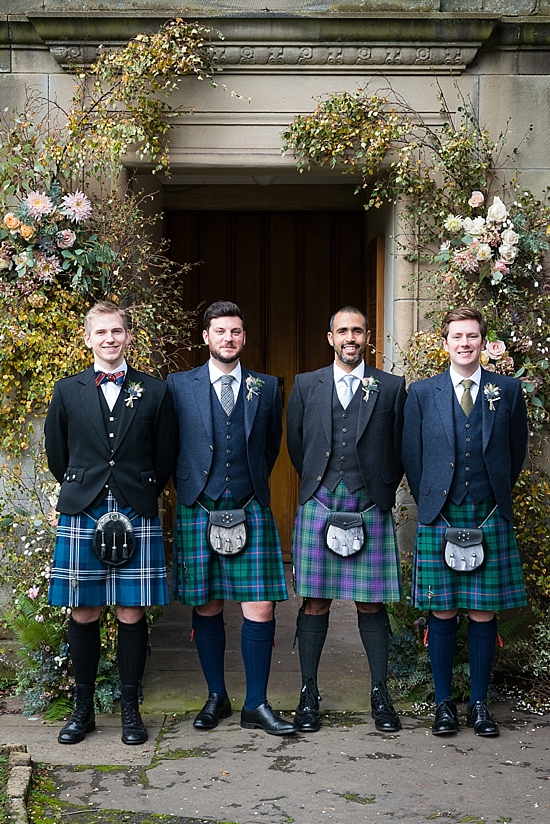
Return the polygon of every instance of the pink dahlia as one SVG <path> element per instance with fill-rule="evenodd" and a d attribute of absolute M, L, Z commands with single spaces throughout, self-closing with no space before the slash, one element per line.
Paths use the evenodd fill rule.
<path fill-rule="evenodd" d="M 50 197 L 45 194 L 45 192 L 32 191 L 29 194 L 24 202 L 25 202 L 29 214 L 35 219 L 40 220 L 43 216 L 51 213 L 54 209 L 54 205 Z"/>
<path fill-rule="evenodd" d="M 78 223 L 86 220 L 91 216 L 92 210 L 92 206 L 89 198 L 80 191 L 66 195 L 62 198 L 63 204 L 63 213 L 73 221 Z"/>

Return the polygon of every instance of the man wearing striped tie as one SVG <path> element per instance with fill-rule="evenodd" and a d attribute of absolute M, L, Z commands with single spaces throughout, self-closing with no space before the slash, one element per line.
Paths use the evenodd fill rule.
<path fill-rule="evenodd" d="M 432 731 L 434 735 L 456 734 L 459 727 L 457 711 L 452 695 L 452 673 L 457 634 L 457 610 L 467 609 L 471 688 L 466 723 L 479 736 L 497 736 L 500 730 L 487 709 L 487 695 L 497 637 L 497 611 L 527 604 L 519 555 L 512 520 L 511 492 L 523 465 L 527 441 L 526 408 L 519 380 L 481 368 L 480 359 L 487 333 L 487 323 L 477 309 L 461 305 L 447 313 L 442 324 L 442 343 L 450 358 L 450 367 L 442 374 L 410 385 L 405 411 L 403 439 L 403 462 L 411 491 L 418 506 L 418 525 L 413 564 L 412 601 L 417 608 L 428 610 L 428 645 L 435 688 L 436 713 Z"/>
<path fill-rule="evenodd" d="M 126 312 L 113 302 L 101 301 L 91 308 L 84 319 L 84 339 L 94 356 L 94 365 L 84 372 L 57 381 L 45 425 L 45 441 L 49 468 L 61 486 L 57 508 L 59 515 L 49 594 L 51 604 L 70 608 L 68 639 L 75 681 L 76 710 L 57 737 L 61 744 L 76 744 L 95 728 L 94 691 L 100 655 L 100 615 L 104 605 L 115 605 L 118 628 L 117 658 L 121 685 L 122 740 L 126 744 L 141 745 L 148 739 L 138 707 L 141 680 L 147 655 L 148 635 L 145 607 L 168 603 L 163 537 L 158 516 L 158 499 L 174 468 L 177 445 L 177 425 L 172 403 L 165 383 L 127 365 L 124 355 L 131 339 Z M 121 530 L 108 536 L 108 525 L 99 531 L 100 519 Z"/>
<path fill-rule="evenodd" d="M 193 606 L 192 623 L 194 639 L 208 689 L 208 700 L 193 722 L 196 729 L 210 730 L 233 713 L 226 687 L 224 668 L 225 639 L 224 600 L 240 601 L 243 616 L 241 647 L 246 679 L 246 694 L 241 714 L 241 727 L 248 729 L 259 728 L 272 735 L 284 735 L 296 732 L 293 726 L 273 711 L 266 698 L 275 630 L 274 604 L 287 598 L 278 533 L 269 505 L 270 495 L 268 480 L 280 449 L 282 407 L 277 378 L 245 369 L 239 362 L 246 342 L 242 310 L 232 302 L 218 301 L 205 310 L 202 335 L 210 356 L 208 362 L 199 368 L 169 375 L 168 383 L 178 415 L 180 435 L 179 455 L 175 474 L 178 498 L 175 531 L 173 596 L 185 604 Z"/>

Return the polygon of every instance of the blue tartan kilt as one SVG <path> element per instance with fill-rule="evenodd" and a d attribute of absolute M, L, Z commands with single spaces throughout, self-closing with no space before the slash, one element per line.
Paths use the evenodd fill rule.
<path fill-rule="evenodd" d="M 496 611 L 524 606 L 527 602 L 519 553 L 513 524 L 500 515 L 498 508 L 491 514 L 496 502 L 491 497 L 475 505 L 468 497 L 460 506 L 449 502 L 442 512 L 448 522 L 440 515 L 430 525 L 419 523 L 416 537 L 413 562 L 412 593 L 412 604 L 418 608 L 439 611 L 454 609 L 468 609 L 486 611 Z M 445 532 L 448 525 L 455 527 L 479 527 L 483 522 L 484 563 L 474 572 L 462 572 L 449 568 L 444 559 Z"/>
<path fill-rule="evenodd" d="M 169 603 L 163 538 L 159 518 L 146 518 L 138 515 L 130 508 L 120 508 L 110 494 L 101 505 L 74 516 L 61 514 L 59 518 L 50 580 L 49 603 L 54 606 L 85 607 L 109 605 L 132 606 L 163 605 Z M 95 523 L 104 513 L 117 510 L 131 518 L 136 540 L 136 549 L 130 561 L 122 567 L 110 567 L 100 561 L 93 552 L 92 541 Z"/>
<path fill-rule="evenodd" d="M 323 487 L 319 487 L 314 497 L 298 508 L 295 520 L 292 544 L 296 594 L 305 597 L 347 600 L 366 603 L 397 602 L 401 597 L 401 572 L 394 519 L 391 511 L 382 511 L 370 500 L 365 489 L 350 493 L 341 481 L 333 492 Z M 326 546 L 325 534 L 329 511 L 363 512 L 366 540 L 362 550 L 348 557 L 340 557 Z"/>
<path fill-rule="evenodd" d="M 246 506 L 248 538 L 246 548 L 235 556 L 224 556 L 217 553 L 208 546 L 206 536 L 209 514 L 197 503 L 189 507 L 177 504 L 174 541 L 173 596 L 183 604 L 192 605 L 201 605 L 218 598 L 241 602 L 268 601 L 285 601 L 288 597 L 278 532 L 270 507 L 261 506 L 254 497 Z M 203 494 L 200 498 L 201 502 L 208 510 L 239 508 L 230 492 L 226 490 L 216 502 Z"/>

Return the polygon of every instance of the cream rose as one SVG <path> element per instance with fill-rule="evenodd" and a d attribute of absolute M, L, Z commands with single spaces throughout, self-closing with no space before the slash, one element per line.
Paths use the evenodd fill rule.
<path fill-rule="evenodd" d="M 511 264 L 515 259 L 517 255 L 517 248 L 506 244 L 502 244 L 499 248 L 499 253 L 502 260 L 507 264 Z"/>
<path fill-rule="evenodd" d="M 508 215 L 508 212 L 504 204 L 498 196 L 495 196 L 492 205 L 488 208 L 487 217 L 487 222 L 492 222 L 499 223 L 504 221 Z"/>
<path fill-rule="evenodd" d="M 463 227 L 466 232 L 473 237 L 481 235 L 485 229 L 485 219 L 480 216 L 473 219 L 469 218 L 465 218 L 463 222 Z"/>
<path fill-rule="evenodd" d="M 514 245 L 518 243 L 519 239 L 519 235 L 512 229 L 507 229 L 502 233 L 501 237 L 504 244 L 509 245 Z"/>
<path fill-rule="evenodd" d="M 502 357 L 506 352 L 506 347 L 505 343 L 501 340 L 495 340 L 487 343 L 486 347 L 486 351 L 489 357 L 496 360 Z"/>
<path fill-rule="evenodd" d="M 491 247 L 487 244 L 480 244 L 474 247 L 475 255 L 476 259 L 480 261 L 490 260 L 493 254 Z"/>

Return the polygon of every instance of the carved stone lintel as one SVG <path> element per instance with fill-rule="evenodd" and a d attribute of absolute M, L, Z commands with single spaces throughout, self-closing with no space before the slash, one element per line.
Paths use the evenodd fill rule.
<path fill-rule="evenodd" d="M 301 69 L 344 71 L 372 68 L 415 70 L 423 68 L 461 71 L 470 64 L 476 56 L 480 43 L 471 43 L 444 44 L 407 44 L 383 43 L 343 45 L 334 43 L 319 45 L 242 45 L 229 43 L 213 47 L 215 62 L 220 66 L 245 71 L 253 67 L 279 71 Z M 97 58 L 100 49 L 99 45 L 71 43 L 53 44 L 48 46 L 56 61 L 65 69 L 87 67 Z M 124 44 L 110 43 L 108 47 L 113 49 Z"/>

